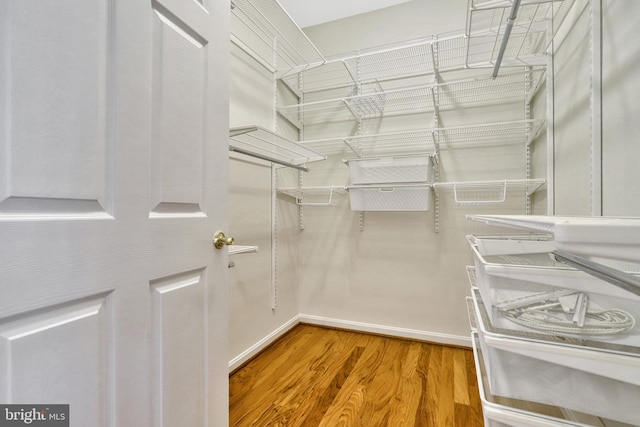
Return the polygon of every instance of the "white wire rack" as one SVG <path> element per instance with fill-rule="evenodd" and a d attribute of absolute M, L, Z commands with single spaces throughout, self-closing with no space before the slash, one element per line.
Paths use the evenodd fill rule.
<path fill-rule="evenodd" d="M 547 48 L 549 39 L 547 35 L 550 30 L 554 34 L 566 16 L 573 4 L 574 0 L 523 0 L 513 12 L 514 0 L 469 0 L 466 34 L 469 39 L 466 48 L 466 62 L 469 64 L 477 62 L 487 62 L 505 66 L 521 64 L 532 65 L 544 65 L 544 54 Z M 516 13 L 516 19 L 508 26 L 510 13 Z"/>
<path fill-rule="evenodd" d="M 430 183 L 398 183 L 400 184 L 392 183 L 388 184 L 356 185 L 349 185 L 347 188 L 349 192 L 351 210 L 358 211 L 385 211 L 389 212 L 412 211 L 428 211 L 431 205 L 432 193 Z"/>
<path fill-rule="evenodd" d="M 416 130 L 368 135 L 350 136 L 313 140 L 309 140 L 302 142 L 303 145 L 326 155 L 336 154 L 353 153 L 360 157 L 371 157 L 389 154 L 399 155 L 422 154 L 430 154 L 435 152 L 433 129 Z"/>
<path fill-rule="evenodd" d="M 354 53 L 328 59 L 325 65 L 301 73 L 305 93 L 341 88 L 350 88 L 354 85 L 369 84 L 375 81 L 384 81 L 413 78 L 434 73 L 434 38 L 425 38 L 399 44 L 389 45 L 383 47 L 361 51 Z M 292 87 L 298 87 L 297 77 L 286 78 L 287 83 Z M 457 37 L 462 39 L 462 35 Z"/>
<path fill-rule="evenodd" d="M 323 64 L 325 60 L 323 56 L 297 25 L 275 0 L 231 0 L 231 23 L 232 41 L 275 73 L 277 77 L 283 77 L 289 74 L 294 74 L 307 68 Z"/>
<path fill-rule="evenodd" d="M 390 155 L 420 155 L 437 153 L 441 149 L 465 148 L 469 146 L 519 144 L 524 142 L 528 143 L 532 142 L 544 127 L 544 120 L 521 120 L 517 121 L 470 125 L 455 127 L 394 132 L 370 135 L 350 136 L 303 141 L 301 144 L 325 155 L 352 153 L 360 157 L 372 157 Z"/>
<path fill-rule="evenodd" d="M 317 186 L 313 187 L 286 187 L 278 188 L 277 192 L 288 196 L 295 199 L 297 205 L 302 206 L 333 206 L 335 201 L 335 195 L 346 194 L 346 187 L 342 186 Z"/>
<path fill-rule="evenodd" d="M 434 131 L 438 136 L 439 148 L 441 149 L 483 145 L 497 145 L 526 142 L 528 145 L 537 137 L 545 124 L 545 120 L 535 120 L 525 120 L 493 123 L 436 129 Z"/>
<path fill-rule="evenodd" d="M 390 156 L 373 158 L 345 159 L 344 161 L 350 169 L 350 185 L 363 185 L 385 183 L 429 183 L 433 181 L 433 165 L 431 155 L 425 155 L 421 156 L 415 155 L 409 156 Z"/>
<path fill-rule="evenodd" d="M 285 166 L 291 167 L 302 170 L 307 170 L 303 165 L 316 161 L 325 160 L 326 156 L 316 152 L 298 143 L 285 138 L 278 134 L 257 126 L 256 125 L 232 128 L 229 132 L 230 139 L 229 150 L 261 159 Z"/>
<path fill-rule="evenodd" d="M 442 182 L 434 183 L 433 188 L 439 196 L 445 191 L 449 191 L 453 193 L 454 199 L 457 204 L 467 206 L 487 206 L 500 204 L 505 202 L 509 193 L 520 196 L 529 196 L 542 188 L 545 183 L 545 179 L 509 179 L 505 180 L 471 181 L 449 182 Z"/>
<path fill-rule="evenodd" d="M 494 66 L 500 39 L 496 38 L 505 31 L 500 28 L 507 22 L 497 20 L 495 8 L 491 13 L 492 20 L 486 18 L 487 10 L 474 10 L 468 19 L 473 26 L 464 34 L 445 34 L 393 44 L 330 58 L 320 67 L 305 70 L 298 75 L 291 75 L 285 78 L 286 84 L 300 92 L 309 93 L 340 88 L 348 88 L 352 85 L 368 84 L 375 81 L 382 82 L 398 80 L 410 80 L 422 77 L 428 82 L 433 80 L 433 75 L 437 73 L 472 68 L 488 68 Z M 546 65 L 546 26 L 546 22 L 555 17 L 554 26 L 563 19 L 570 7 L 572 0 L 549 2 L 549 6 L 555 14 L 542 15 L 543 6 L 537 6 L 538 11 L 533 18 L 538 22 L 526 31 L 520 30 L 515 32 L 510 47 L 505 53 L 502 62 L 503 67 L 514 67 Z M 525 12 L 530 9 L 527 5 Z M 302 87 L 298 86 L 302 80 Z"/>
<path fill-rule="evenodd" d="M 389 89 L 385 84 L 378 81 L 368 85 L 359 85 L 357 93 L 341 97 L 280 107 L 278 111 L 299 127 L 330 122 L 353 120 L 357 121 L 386 116 L 432 112 L 436 109 L 458 109 L 526 99 L 525 82 L 532 81 L 534 88 L 538 86 L 544 74 L 543 68 L 529 71 L 505 73 L 494 79 L 490 77 L 466 79 L 442 83 Z"/>
<path fill-rule="evenodd" d="M 471 289 L 472 288 L 476 287 L 477 279 L 476 271 L 476 267 L 475 266 L 467 265 L 466 268 L 468 278 Z"/>

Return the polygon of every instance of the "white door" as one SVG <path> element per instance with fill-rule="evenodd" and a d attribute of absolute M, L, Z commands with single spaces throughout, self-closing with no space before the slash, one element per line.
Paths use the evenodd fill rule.
<path fill-rule="evenodd" d="M 228 417 L 227 296 L 227 249 L 215 250 L 212 244 L 213 233 L 226 227 L 228 92 L 229 1 L 221 0 L 1 0 L 0 13 L 0 404 L 70 404 L 71 427 L 115 426 L 226 426 Z"/>

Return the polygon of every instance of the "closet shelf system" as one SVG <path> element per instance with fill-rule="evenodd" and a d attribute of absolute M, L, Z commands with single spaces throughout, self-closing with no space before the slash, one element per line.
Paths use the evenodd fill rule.
<path fill-rule="evenodd" d="M 344 186 L 308 186 L 306 187 L 281 187 L 277 189 L 278 193 L 288 196 L 294 199 L 298 206 L 333 206 L 335 200 L 334 195 L 346 194 L 347 188 Z"/>
<path fill-rule="evenodd" d="M 325 59 L 315 46 L 281 7 L 276 0 L 231 0 L 231 41 L 254 58 L 274 74 L 276 78 L 284 78 L 289 75 L 293 75 L 310 67 L 323 64 Z"/>
<path fill-rule="evenodd" d="M 257 126 L 246 126 L 242 127 L 231 128 L 229 132 L 230 143 L 229 144 L 229 150 L 254 157 L 281 165 L 304 171 L 309 171 L 305 165 L 309 163 L 326 159 L 327 157 L 267 129 Z"/>
<path fill-rule="evenodd" d="M 470 181 L 460 182 L 438 182 L 433 184 L 434 190 L 438 193 L 446 191 L 452 192 L 454 197 L 455 202 L 459 205 L 474 206 L 487 206 L 500 204 L 506 201 L 508 193 L 522 197 L 529 197 L 535 192 L 543 188 L 545 181 L 544 179 L 506 179 L 504 180 Z"/>
<path fill-rule="evenodd" d="M 637 396 L 640 389 L 640 352 L 637 321 L 640 315 L 640 221 L 636 218 L 539 216 L 533 215 L 468 215 L 468 219 L 529 234 L 492 236 L 467 236 L 474 258 L 474 266 L 468 268 L 471 287 L 471 302 L 468 306 L 477 373 L 485 424 L 565 426 L 606 425 L 636 425 L 640 412 L 635 400 L 627 396 Z M 548 373 L 544 376 L 529 374 L 534 371 Z"/>
<path fill-rule="evenodd" d="M 274 73 L 275 78 L 294 95 L 298 102 L 275 100 L 277 114 L 299 132 L 299 145 L 325 156 L 342 154 L 357 159 L 429 155 L 434 171 L 430 180 L 412 184 L 430 189 L 424 197 L 435 197 L 436 232 L 438 228 L 438 197 L 451 188 L 457 204 L 480 206 L 499 203 L 509 194 L 522 194 L 526 199 L 526 213 L 530 213 L 529 195 L 544 188 L 544 180 L 531 178 L 529 145 L 545 127 L 544 120 L 531 120 L 529 104 L 545 78 L 548 44 L 571 7 L 574 0 L 469 0 L 465 31 L 461 34 L 443 34 L 327 58 L 323 56 L 275 0 L 234 0 L 232 4 L 232 40 Z M 526 153 L 526 176 L 522 179 L 499 179 L 492 181 L 439 182 L 440 150 L 521 143 Z M 522 101 L 525 112 L 523 120 L 452 127 L 441 127 L 440 112 L 495 105 Z M 351 193 L 358 184 L 306 187 L 301 173 L 298 188 L 279 189 L 280 193 L 290 195 L 300 207 L 330 205 L 334 194 L 347 190 Z M 432 125 L 418 129 L 410 128 L 388 132 L 370 132 L 378 119 L 410 116 L 424 113 L 433 115 Z M 355 130 L 348 134 L 331 134 L 321 139 L 307 138 L 308 130 L 314 127 L 339 124 L 335 129 L 345 129 L 345 123 Z M 379 190 L 398 186 L 394 178 L 375 183 Z M 325 198 L 324 202 L 308 202 L 305 197 L 319 195 Z"/>

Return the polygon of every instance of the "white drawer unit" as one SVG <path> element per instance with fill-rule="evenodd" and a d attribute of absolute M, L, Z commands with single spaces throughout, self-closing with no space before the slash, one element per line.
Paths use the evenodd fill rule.
<path fill-rule="evenodd" d="M 468 237 L 474 258 L 475 286 L 472 290 L 473 308 L 475 312 L 474 337 L 476 364 L 486 426 L 547 426 L 584 425 L 614 427 L 640 425 L 640 329 L 637 322 L 640 317 L 640 219 L 626 218 L 473 215 L 468 217 L 492 225 L 505 226 L 542 234 L 522 236 Z M 561 416 L 524 410 L 511 402 L 528 402 L 562 408 Z M 567 420 L 566 413 L 581 415 Z M 501 399 L 508 399 L 505 406 Z"/>
<path fill-rule="evenodd" d="M 550 300 L 558 300 L 564 303 L 563 307 L 572 300 L 583 293 L 581 304 L 597 306 L 603 309 L 623 306 L 632 312 L 640 314 L 640 296 L 555 260 L 549 253 L 554 248 L 554 242 L 544 238 L 540 239 L 516 237 L 487 237 L 467 236 L 475 259 L 476 284 L 489 311 L 489 318 L 494 322 L 499 314 L 541 305 Z M 631 263 L 607 260 L 608 265 L 622 268 L 639 277 L 640 265 Z"/>
<path fill-rule="evenodd" d="M 640 262 L 640 218 L 589 217 L 546 216 L 526 215 L 468 215 L 469 219 L 493 225 L 528 230 L 536 232 L 553 234 L 555 248 L 578 255 L 589 257 L 598 257 L 622 260 L 633 262 Z"/>
<path fill-rule="evenodd" d="M 432 193 L 430 185 L 401 186 L 394 186 L 390 185 L 378 186 L 349 186 L 349 190 L 351 210 L 358 211 L 427 211 L 430 209 Z"/>
<path fill-rule="evenodd" d="M 408 157 L 384 157 L 373 159 L 356 159 L 344 160 L 349 167 L 350 173 L 350 182 L 355 185 L 368 184 L 393 183 L 406 183 L 431 182 L 433 170 L 432 164 L 430 156 L 412 156 Z"/>
<path fill-rule="evenodd" d="M 493 327 L 490 323 L 478 292 L 474 296 L 479 342 L 489 390 L 492 395 L 557 406 L 635 426 L 640 417 L 638 398 L 640 394 L 640 349 L 636 347 L 582 339 L 563 339 L 559 337 L 524 331 L 520 332 Z M 637 330 L 632 333 L 637 341 L 639 335 Z"/>
<path fill-rule="evenodd" d="M 428 211 L 431 207 L 433 166 L 431 155 L 411 155 L 413 156 L 397 157 L 366 158 L 345 160 L 350 170 L 350 183 L 349 188 L 351 210 L 364 212 L 368 211 L 391 212 L 414 211 Z"/>
<path fill-rule="evenodd" d="M 484 361 L 484 355 L 481 349 L 480 340 L 477 332 L 472 332 L 471 338 L 473 347 L 479 393 L 481 401 L 485 427 L 503 427 L 507 426 L 520 427 L 591 427 L 595 426 L 602 427 L 609 426 L 614 427 L 631 426 L 629 424 L 612 421 L 589 414 L 578 412 L 564 408 L 516 399 L 505 398 L 491 394 L 489 387 Z"/>

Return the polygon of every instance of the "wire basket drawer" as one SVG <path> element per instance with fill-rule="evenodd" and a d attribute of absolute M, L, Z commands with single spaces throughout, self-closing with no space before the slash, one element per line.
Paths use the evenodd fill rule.
<path fill-rule="evenodd" d="M 483 362 L 483 354 L 480 349 L 480 344 L 477 330 L 471 335 L 477 381 L 485 427 L 586 427 L 594 425 L 601 425 L 602 419 L 589 414 L 579 413 L 581 422 L 569 420 L 576 414 L 573 410 L 568 418 L 566 408 L 560 408 L 554 405 L 548 405 L 520 400 L 504 398 L 492 395 L 489 390 L 489 385 L 486 373 L 486 368 Z"/>
<path fill-rule="evenodd" d="M 430 182 L 432 179 L 432 165 L 430 160 L 430 156 L 414 156 L 410 157 L 386 157 L 378 159 L 360 159 L 348 160 L 347 163 L 350 169 L 350 182 L 357 185 L 364 184 L 395 183 Z"/>
<path fill-rule="evenodd" d="M 476 285 L 487 308 L 490 320 L 494 322 L 514 309 L 524 309 L 529 302 L 540 305 L 544 302 L 543 293 L 553 299 L 558 292 L 576 291 L 598 299 L 605 297 L 631 301 L 633 310 L 640 308 L 640 297 L 581 271 L 567 266 L 552 259 L 548 252 L 553 249 L 554 242 L 550 240 L 528 240 L 488 238 L 468 236 L 474 258 L 476 278 Z M 636 264 L 607 260 L 610 266 L 622 269 L 635 275 L 640 274 L 640 266 Z"/>
<path fill-rule="evenodd" d="M 561 407 L 636 426 L 640 415 L 640 408 L 636 397 L 640 395 L 640 385 L 625 381 L 625 374 L 640 369 L 637 354 L 625 354 L 586 347 L 581 345 L 551 344 L 526 338 L 522 339 L 499 333 L 488 332 L 481 319 L 478 330 L 480 346 L 490 392 L 495 396 L 516 399 Z"/>
<path fill-rule="evenodd" d="M 510 399 L 492 395 L 489 389 L 489 385 L 483 358 L 483 354 L 480 350 L 480 343 L 477 331 L 473 331 L 471 335 L 478 387 L 485 427 L 579 427 L 586 427 L 603 422 L 601 418 L 580 413 L 581 422 L 568 420 L 577 413 L 573 410 L 568 418 L 566 408 L 559 408 L 554 405 L 546 405 L 522 400 Z"/>
<path fill-rule="evenodd" d="M 530 215 L 469 215 L 468 218 L 485 223 L 489 225 L 504 226 L 537 232 L 550 233 L 554 235 L 555 248 L 572 254 L 589 258 L 598 257 L 624 260 L 634 263 L 640 262 L 640 218 L 620 217 L 593 217 Z"/>
<path fill-rule="evenodd" d="M 430 207 L 431 197 L 431 188 L 427 186 L 425 187 L 382 187 L 360 188 L 349 188 L 351 210 L 358 211 L 428 211 Z"/>
<path fill-rule="evenodd" d="M 507 185 L 506 181 L 498 181 L 494 182 L 461 183 L 454 182 L 453 186 L 455 202 L 460 205 L 479 206 L 500 204 L 505 202 L 506 196 Z"/>

